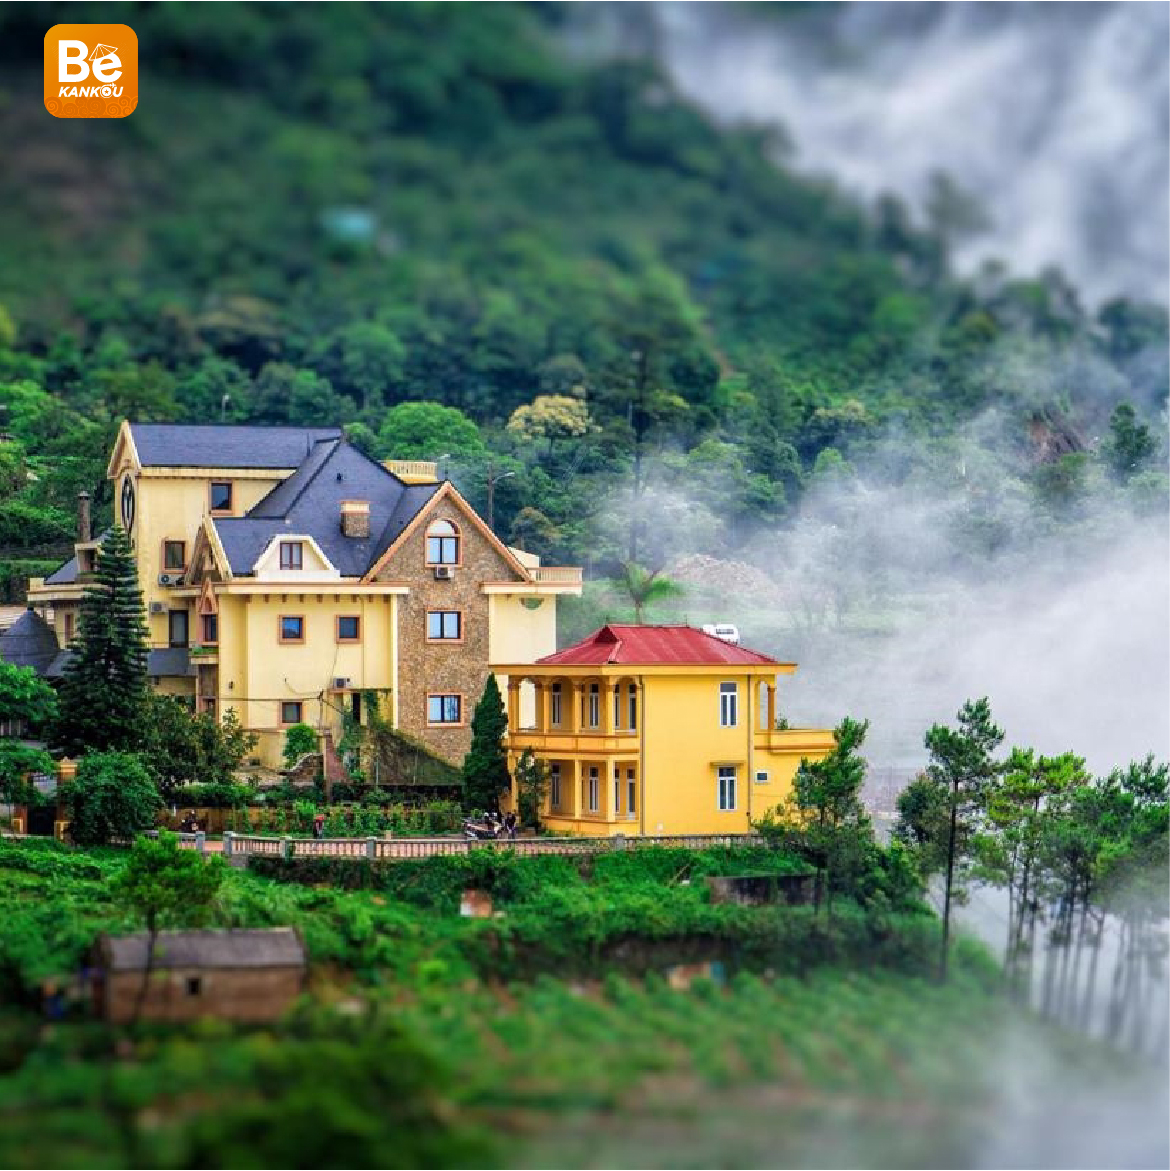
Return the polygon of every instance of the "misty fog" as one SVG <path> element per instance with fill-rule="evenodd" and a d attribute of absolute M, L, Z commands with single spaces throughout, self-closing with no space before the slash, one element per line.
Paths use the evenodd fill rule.
<path fill-rule="evenodd" d="M 1058 264 L 1092 302 L 1122 293 L 1167 300 L 1170 72 L 1165 48 L 1170 32 L 1170 11 L 1165 4 L 843 3 L 770 7 L 759 13 L 744 5 L 660 4 L 646 6 L 644 41 L 652 44 L 684 93 L 722 118 L 778 123 L 792 141 L 791 162 L 869 196 L 894 190 L 922 211 L 929 176 L 943 170 L 978 199 L 993 221 L 990 231 L 967 242 L 957 257 L 964 268 L 993 255 L 1022 275 Z"/>
<path fill-rule="evenodd" d="M 869 462 L 836 473 L 815 475 L 794 516 L 769 527 L 736 533 L 719 514 L 719 471 L 686 485 L 668 475 L 670 461 L 652 462 L 640 509 L 650 536 L 645 557 L 685 586 L 683 599 L 650 612 L 648 620 L 735 621 L 746 644 L 800 666 L 781 686 L 781 712 L 793 725 L 833 726 L 845 715 L 872 720 L 866 751 L 876 782 L 901 783 L 926 762 L 923 734 L 934 721 L 950 721 L 965 699 L 987 695 L 1009 745 L 1031 746 L 1044 753 L 1077 752 L 1097 774 L 1152 752 L 1162 760 L 1170 756 L 1170 552 L 1164 501 L 1147 501 L 1100 478 L 1086 486 L 1084 497 L 1057 516 L 1037 502 L 1031 483 L 1006 471 L 988 449 L 972 442 L 941 467 L 919 454 L 912 473 L 894 478 L 879 445 Z M 599 511 L 611 535 L 627 523 L 630 500 L 619 491 Z M 983 419 L 968 429 L 973 437 L 994 427 Z M 905 437 L 890 437 L 892 445 L 913 446 Z"/>

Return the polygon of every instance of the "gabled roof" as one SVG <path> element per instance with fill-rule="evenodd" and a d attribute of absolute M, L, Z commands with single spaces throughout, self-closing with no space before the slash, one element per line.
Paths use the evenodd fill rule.
<path fill-rule="evenodd" d="M 778 661 L 760 653 L 733 645 L 690 626 L 617 625 L 607 624 L 577 644 L 537 661 L 540 665 L 595 665 L 618 664 L 637 666 L 678 665 L 717 665 L 782 666 Z"/>
<path fill-rule="evenodd" d="M 224 968 L 305 967 L 306 949 L 294 929 L 286 928 L 188 931 L 163 931 L 158 934 L 153 962 L 154 967 L 161 970 L 179 968 Z M 147 963 L 149 935 L 143 932 L 129 935 L 100 937 L 98 947 L 109 971 L 141 971 Z"/>
<path fill-rule="evenodd" d="M 233 576 L 249 575 L 261 554 L 274 538 L 284 534 L 310 536 L 343 577 L 362 577 L 442 486 L 437 484 L 409 485 L 344 440 L 335 437 L 315 443 L 301 460 L 296 471 L 259 501 L 243 518 L 212 518 L 211 522 L 225 552 Z M 341 530 L 341 503 L 348 500 L 368 501 L 370 514 L 370 536 L 364 538 L 346 537 Z"/>
<path fill-rule="evenodd" d="M 43 677 L 60 650 L 54 630 L 40 615 L 29 608 L 0 636 L 0 659 L 15 666 L 30 667 Z"/>
<path fill-rule="evenodd" d="M 299 467 L 318 441 L 341 438 L 341 428 L 313 428 L 218 425 L 144 424 L 131 422 L 129 426 L 135 450 L 142 466 L 237 468 L 246 469 L 278 469 Z"/>
<path fill-rule="evenodd" d="M 75 584 L 80 570 L 77 556 L 75 555 L 44 578 L 44 585 L 52 585 Z"/>

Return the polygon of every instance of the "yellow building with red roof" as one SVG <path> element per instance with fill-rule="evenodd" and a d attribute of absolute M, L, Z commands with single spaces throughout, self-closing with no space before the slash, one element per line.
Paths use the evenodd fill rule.
<path fill-rule="evenodd" d="M 831 730 L 788 727 L 781 714 L 780 679 L 794 674 L 796 665 L 732 644 L 690 626 L 606 625 L 575 645 L 527 664 L 493 664 L 494 673 L 506 679 L 509 719 L 509 756 L 512 767 L 527 748 L 548 766 L 549 784 L 541 820 L 552 832 L 641 835 L 748 833 L 753 823 L 787 796 L 801 759 L 822 760 L 834 746 Z"/>

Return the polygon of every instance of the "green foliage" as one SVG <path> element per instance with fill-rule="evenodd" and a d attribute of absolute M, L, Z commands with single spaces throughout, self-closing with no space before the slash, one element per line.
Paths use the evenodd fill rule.
<path fill-rule="evenodd" d="M 935 842 L 934 851 L 945 857 L 944 905 L 940 968 L 943 977 L 947 972 L 949 932 L 952 900 L 963 893 L 967 867 L 972 857 L 974 839 L 984 807 L 1003 768 L 991 755 L 1003 740 L 1003 731 L 992 722 L 989 700 L 968 701 L 959 709 L 956 729 L 935 723 L 925 735 L 925 744 L 930 753 L 930 762 L 924 774 L 927 781 L 939 788 L 945 797 L 947 817 L 941 826 L 929 819 L 920 824 L 939 830 L 944 836 Z"/>
<path fill-rule="evenodd" d="M 45 750 L 26 745 L 17 740 L 5 738 L 0 740 L 0 799 L 16 804 L 36 804 L 40 796 L 32 783 L 32 777 L 38 774 L 53 776 L 57 768 L 53 759 Z"/>
<path fill-rule="evenodd" d="M 433 402 L 410 402 L 396 405 L 386 413 L 378 435 L 378 450 L 384 457 L 394 459 L 433 459 L 474 455 L 484 448 L 477 425 L 460 410 Z"/>
<path fill-rule="evenodd" d="M 80 607 L 77 639 L 60 688 L 59 715 L 52 733 L 53 743 L 67 755 L 76 756 L 87 751 L 135 749 L 142 744 L 146 706 L 146 632 L 142 599 L 133 554 L 124 530 L 116 526 L 109 531 L 98 550 L 93 582 L 86 587 Z"/>
<path fill-rule="evenodd" d="M 509 787 L 510 779 L 507 763 L 507 752 L 504 740 L 508 725 L 508 719 L 501 694 L 493 674 L 489 674 L 481 697 L 474 712 L 471 725 L 471 745 L 463 763 L 464 805 L 471 811 L 497 810 L 500 794 Z"/>
<path fill-rule="evenodd" d="M 319 752 L 317 732 L 309 725 L 302 723 L 293 725 L 287 729 L 283 751 L 283 757 L 286 768 L 292 768 L 304 755 Z"/>
<path fill-rule="evenodd" d="M 142 754 L 164 800 L 173 801 L 179 788 L 196 782 L 217 792 L 216 804 L 227 797 L 227 804 L 240 804 L 233 777 L 257 741 L 257 736 L 244 732 L 234 709 L 229 708 L 221 721 L 206 713 L 195 714 L 179 697 L 147 694 L 144 705 L 146 721 L 143 737 Z"/>
<path fill-rule="evenodd" d="M 76 776 L 66 791 L 71 814 L 70 833 L 74 841 L 82 845 L 102 845 L 116 838 L 129 838 L 141 831 L 153 827 L 161 805 L 161 799 L 151 775 L 140 757 L 134 754 L 119 752 L 91 752 L 82 757 L 78 764 Z"/>
<path fill-rule="evenodd" d="M 1109 419 L 1110 434 L 1102 448 L 1102 453 L 1114 476 L 1121 481 L 1128 481 L 1136 474 L 1144 470 L 1157 452 L 1158 447 L 1157 440 L 1147 425 L 1138 422 L 1135 410 L 1131 403 L 1123 402 L 1116 406 Z"/>
<path fill-rule="evenodd" d="M 622 574 L 618 581 L 620 588 L 629 598 L 634 608 L 634 621 L 639 624 L 643 623 L 644 611 L 658 602 L 683 596 L 685 591 L 681 585 L 661 575 L 661 570 L 651 571 L 631 561 L 622 566 Z"/>
<path fill-rule="evenodd" d="M 176 835 L 160 829 L 157 838 L 139 837 L 135 839 L 125 866 L 115 883 L 115 896 L 138 916 L 152 937 L 163 927 L 194 927 L 205 920 L 223 880 L 225 868 L 222 859 L 217 857 L 205 858 L 196 852 L 180 849 Z"/>
<path fill-rule="evenodd" d="M 11 722 L 24 725 L 28 735 L 35 736 L 53 722 L 57 710 L 57 697 L 52 687 L 37 675 L 32 668 L 15 666 L 0 660 L 0 722 Z"/>
<path fill-rule="evenodd" d="M 548 766 L 528 747 L 517 760 L 514 775 L 516 787 L 519 820 L 522 825 L 538 827 L 540 811 L 548 790 Z"/>
<path fill-rule="evenodd" d="M 825 893 L 828 915 L 832 917 L 832 897 L 835 889 L 853 890 L 874 855 L 874 833 L 860 796 L 867 766 L 859 752 L 870 724 L 845 717 L 834 731 L 834 748 L 821 762 L 802 760 L 794 778 L 792 792 L 785 804 L 767 812 L 764 818 L 753 827 L 767 839 L 781 845 L 808 861 L 817 871 L 817 906 Z"/>

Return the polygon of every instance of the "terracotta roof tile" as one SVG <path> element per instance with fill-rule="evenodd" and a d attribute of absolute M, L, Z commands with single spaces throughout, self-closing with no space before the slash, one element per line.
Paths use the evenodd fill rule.
<path fill-rule="evenodd" d="M 779 665 L 777 661 L 766 655 L 729 643 L 689 626 L 618 625 L 607 624 L 577 644 L 537 661 L 542 665 L 594 665 L 615 664 L 638 665 Z"/>

